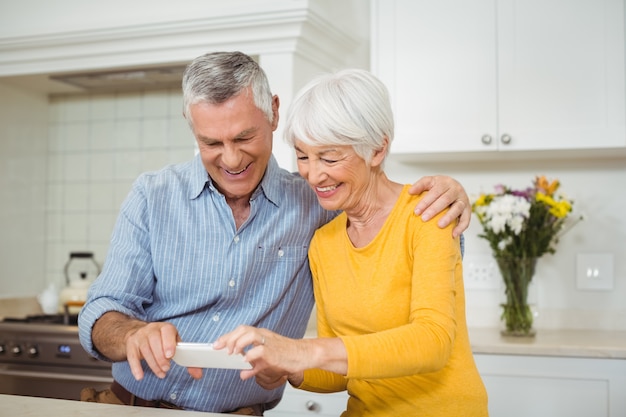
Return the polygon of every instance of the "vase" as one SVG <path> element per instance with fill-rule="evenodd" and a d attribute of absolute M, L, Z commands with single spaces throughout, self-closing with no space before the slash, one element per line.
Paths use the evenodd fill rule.
<path fill-rule="evenodd" d="M 502 312 L 501 319 L 503 320 L 505 327 L 500 333 L 505 336 L 532 337 L 536 334 L 533 328 L 533 313 L 528 303 L 528 288 L 534 276 L 537 258 L 531 257 L 496 256 L 495 258 L 502 276 L 505 286 L 505 292 L 506 300 L 502 305 Z"/>

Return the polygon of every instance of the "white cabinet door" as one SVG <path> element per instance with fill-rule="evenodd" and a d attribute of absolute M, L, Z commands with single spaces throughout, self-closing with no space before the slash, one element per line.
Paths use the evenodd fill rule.
<path fill-rule="evenodd" d="M 277 407 L 263 414 L 267 417 L 305 417 L 309 416 L 328 417 L 337 417 L 345 410 L 347 405 L 348 395 L 345 391 L 341 392 L 326 394 L 314 393 L 296 389 L 287 384 L 283 398 Z"/>
<path fill-rule="evenodd" d="M 389 86 L 396 123 L 396 132 L 391 152 L 444 152 L 448 151 L 497 149 L 493 138 L 489 144 L 483 144 L 480 139 L 486 135 L 497 135 L 497 105 L 495 0 L 391 0 L 373 1 L 372 22 L 372 71 Z"/>
<path fill-rule="evenodd" d="M 626 360 L 612 359 L 574 358 L 533 356 L 499 355 L 475 354 L 475 360 L 488 392 L 490 417 L 518 417 L 539 416 L 562 417 L 616 417 L 626 416 Z"/>
<path fill-rule="evenodd" d="M 510 135 L 511 141 L 508 146 L 501 146 L 501 150 L 582 149 L 626 146 L 625 70 L 624 61 L 624 0 L 498 0 L 498 87 L 499 135 Z"/>
<path fill-rule="evenodd" d="M 626 107 L 624 49 L 624 0 L 372 0 L 372 70 L 389 86 L 396 118 L 396 137 L 391 153 L 436 153 L 478 151 L 626 148 Z"/>

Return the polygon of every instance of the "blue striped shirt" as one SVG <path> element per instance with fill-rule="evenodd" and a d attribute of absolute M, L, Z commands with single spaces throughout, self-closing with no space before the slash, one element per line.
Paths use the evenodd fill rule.
<path fill-rule="evenodd" d="M 90 289 L 87 302 L 79 316 L 79 332 L 82 346 L 93 355 L 102 358 L 92 345 L 91 332 L 94 322 L 107 311 L 116 311 L 150 322 L 169 322 L 175 325 L 183 342 L 210 342 L 241 324 L 268 328 L 288 337 L 301 338 L 304 334 L 313 304 L 311 279 L 307 256 L 309 242 L 315 230 L 336 215 L 319 207 L 315 194 L 302 178 L 279 168 L 272 157 L 265 175 L 250 199 L 250 216 L 237 231 L 232 213 L 223 195 L 218 192 L 198 156 L 191 161 L 140 176 L 123 204 L 113 233 L 108 255 L 102 273 Z M 250 405 L 274 402 L 282 396 L 282 388 L 270 392 L 258 386 L 254 380 L 241 381 L 237 370 L 206 369 L 201 380 L 193 380 L 184 368 L 173 363 L 165 379 L 158 379 L 144 363 L 145 378 L 139 382 L 134 379 L 127 362 L 113 363 L 113 378 L 140 398 L 165 400 L 187 409 L 215 412 L 223 412 Z"/>

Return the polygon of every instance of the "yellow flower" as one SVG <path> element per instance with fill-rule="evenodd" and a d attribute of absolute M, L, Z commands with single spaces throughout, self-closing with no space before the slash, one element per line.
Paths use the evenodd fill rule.
<path fill-rule="evenodd" d="M 553 198 L 548 195 L 547 195 L 540 191 L 538 191 L 535 196 L 536 201 L 544 203 L 550 207 L 554 207 L 557 203 L 556 202 Z"/>
<path fill-rule="evenodd" d="M 558 218 L 562 218 L 566 217 L 569 212 L 570 212 L 572 208 L 571 203 L 565 200 L 563 200 L 559 202 L 548 211 L 553 215 Z"/>
<path fill-rule="evenodd" d="M 538 190 L 535 197 L 536 201 L 541 202 L 545 204 L 550 207 L 549 212 L 553 215 L 558 218 L 564 218 L 571 211 L 572 207 L 570 202 L 566 200 L 556 201 L 550 196 L 546 195 Z"/>
<path fill-rule="evenodd" d="M 487 205 L 487 195 L 483 194 L 480 194 L 480 195 L 477 199 L 474 204 L 477 206 L 483 206 Z"/>

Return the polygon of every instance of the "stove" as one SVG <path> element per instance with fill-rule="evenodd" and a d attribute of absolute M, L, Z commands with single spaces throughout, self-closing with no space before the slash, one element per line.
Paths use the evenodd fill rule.
<path fill-rule="evenodd" d="M 37 315 L 14 318 L 4 318 L 0 323 L 0 394 L 9 394 L 79 400 L 81 388 L 92 387 L 100 390 L 107 388 L 112 381 L 111 364 L 91 357 L 81 346 L 78 338 L 77 315 Z"/>

